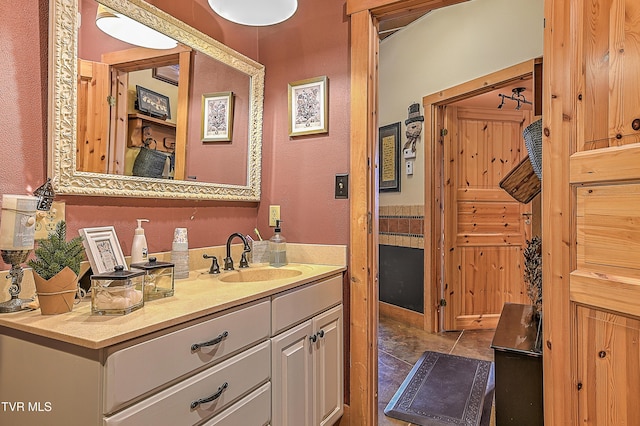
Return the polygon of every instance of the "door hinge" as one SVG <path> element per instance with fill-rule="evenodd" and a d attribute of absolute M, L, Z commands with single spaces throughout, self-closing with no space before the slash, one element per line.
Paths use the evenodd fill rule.
<path fill-rule="evenodd" d="M 444 129 L 441 129 L 440 134 L 442 136 L 446 136 L 448 134 L 448 130 L 446 128 L 442 128 Z"/>
<path fill-rule="evenodd" d="M 114 107 L 116 104 L 116 98 L 114 96 L 110 95 L 108 95 L 107 98 L 107 102 L 110 107 Z"/>
<path fill-rule="evenodd" d="M 367 221 L 368 233 L 371 234 L 372 234 L 372 214 L 373 213 L 369 212 L 367 214 Z"/>
<path fill-rule="evenodd" d="M 446 300 L 443 298 L 444 299 L 440 299 L 439 304 L 440 307 L 445 307 L 447 304 Z"/>

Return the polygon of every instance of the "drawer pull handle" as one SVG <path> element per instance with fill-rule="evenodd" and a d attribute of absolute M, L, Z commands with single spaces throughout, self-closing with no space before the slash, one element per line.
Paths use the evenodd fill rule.
<path fill-rule="evenodd" d="M 190 404 L 190 408 L 193 409 L 197 408 L 199 405 L 211 402 L 219 398 L 224 391 L 228 386 L 228 382 L 226 382 L 221 386 L 219 387 L 216 393 L 206 398 L 201 399 L 194 401 Z"/>
<path fill-rule="evenodd" d="M 206 342 L 193 344 L 191 347 L 191 351 L 195 351 L 203 347 L 212 346 L 218 344 L 229 335 L 228 331 L 224 332 L 214 339 Z"/>

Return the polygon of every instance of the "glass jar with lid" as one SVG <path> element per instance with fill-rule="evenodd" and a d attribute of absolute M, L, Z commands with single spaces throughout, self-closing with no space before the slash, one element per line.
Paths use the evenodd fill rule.
<path fill-rule="evenodd" d="M 144 303 L 143 293 L 139 290 L 142 286 L 145 273 L 141 270 L 125 270 L 123 265 L 116 265 L 113 272 L 107 272 L 91 276 L 91 310 L 92 314 L 103 315 L 124 315 L 143 307 Z"/>

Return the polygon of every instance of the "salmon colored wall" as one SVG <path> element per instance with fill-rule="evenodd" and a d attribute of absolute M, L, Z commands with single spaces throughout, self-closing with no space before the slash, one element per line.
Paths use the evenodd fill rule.
<path fill-rule="evenodd" d="M 57 196 L 58 200 L 65 201 L 70 235 L 75 235 L 80 227 L 114 225 L 124 253 L 129 255 L 136 218 L 147 218 L 152 221 L 145 226 L 149 248 L 152 252 L 170 250 L 174 227 L 188 227 L 190 248 L 223 244 L 229 234 L 236 231 L 249 233 L 257 224 L 266 239 L 270 236 L 267 213 L 269 203 L 281 205 L 285 237 L 291 242 L 347 244 L 349 236 L 348 200 L 333 199 L 334 174 L 348 172 L 349 136 L 349 75 L 348 20 L 344 14 L 344 0 L 301 1 L 296 15 L 285 23 L 267 28 L 252 28 L 229 23 L 216 16 L 205 0 L 153 0 L 154 4 L 189 24 L 266 66 L 262 203 L 233 203 L 67 196 Z M 48 0 L 20 3 L 0 2 L 0 62 L 3 72 L 0 82 L 0 147 L 0 194 L 28 194 L 46 179 L 47 82 Z M 330 117 L 328 134 L 294 138 L 287 137 L 287 83 L 326 74 L 329 78 Z"/>

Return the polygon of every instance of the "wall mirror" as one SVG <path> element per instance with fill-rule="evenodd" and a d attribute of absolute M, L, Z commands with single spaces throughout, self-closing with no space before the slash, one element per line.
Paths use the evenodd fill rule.
<path fill-rule="evenodd" d="M 50 15 L 50 70 L 48 171 L 57 194 L 77 195 L 244 201 L 260 201 L 263 100 L 264 94 L 264 66 L 250 59 L 141 0 L 52 0 Z M 94 27 L 99 4 L 171 37 L 177 43 L 176 47 L 164 50 L 143 48 L 117 41 L 110 43 L 96 38 L 106 36 Z M 152 150 L 161 151 L 169 157 L 161 178 L 132 175 L 132 165 L 145 141 L 153 141 Z M 228 105 L 231 116 L 227 118 L 228 132 L 205 134 L 201 126 L 211 124 L 211 116 L 204 112 L 209 99 Z M 169 114 L 152 114 L 139 104 L 149 93 L 153 104 L 160 99 Z M 86 92 L 101 85 L 103 92 Z"/>

